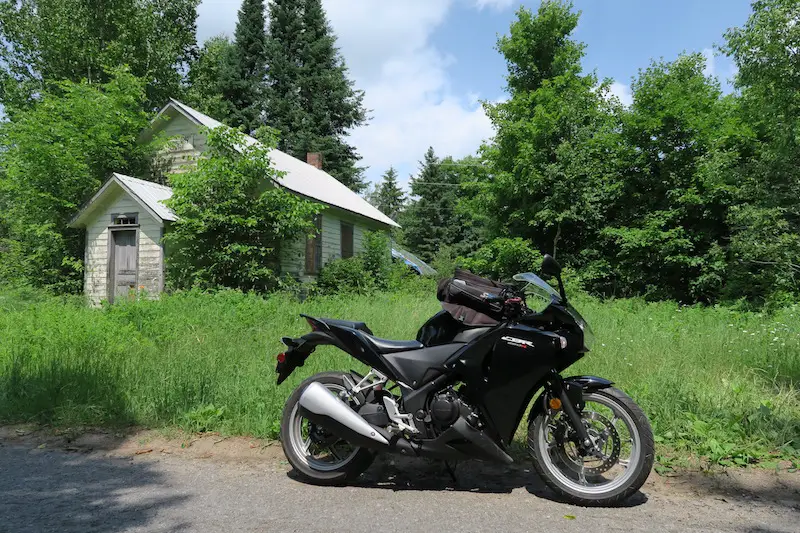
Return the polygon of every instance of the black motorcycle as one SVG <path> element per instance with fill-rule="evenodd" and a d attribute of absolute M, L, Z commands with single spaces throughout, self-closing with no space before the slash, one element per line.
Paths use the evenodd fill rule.
<path fill-rule="evenodd" d="M 395 341 L 375 337 L 365 323 L 304 316 L 313 331 L 299 338 L 283 338 L 288 350 L 276 356 L 279 385 L 320 345 L 336 346 L 372 369 L 364 376 L 352 371 L 324 372 L 303 381 L 287 400 L 281 423 L 281 443 L 287 459 L 302 478 L 315 484 L 340 484 L 355 479 L 369 467 L 377 451 L 454 461 L 468 458 L 513 463 L 506 451 L 535 393 L 541 390 L 528 415 L 527 443 L 536 471 L 552 490 L 571 501 L 586 505 L 612 505 L 622 502 L 640 488 L 649 475 L 654 460 L 654 442 L 649 420 L 637 404 L 608 380 L 590 376 L 561 377 L 560 373 L 588 353 L 594 338 L 588 324 L 567 301 L 557 261 L 546 255 L 542 265 L 543 276 L 557 280 L 559 291 L 533 273 L 514 275 L 519 285 L 503 285 L 484 280 L 489 286 L 471 285 L 471 280 L 452 279 L 452 285 L 467 294 L 476 286 L 488 320 L 461 313 L 469 306 L 448 304 L 422 327 L 416 341 Z M 528 306 L 531 296 L 544 299 L 539 313 Z"/>

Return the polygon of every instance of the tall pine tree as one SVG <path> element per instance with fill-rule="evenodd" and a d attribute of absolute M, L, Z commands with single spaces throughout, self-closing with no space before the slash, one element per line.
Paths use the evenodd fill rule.
<path fill-rule="evenodd" d="M 267 58 L 266 25 L 264 0 L 245 0 L 239 10 L 234 43 L 235 47 L 236 77 L 230 81 L 224 89 L 234 109 L 232 115 L 228 118 L 230 127 L 241 127 L 248 133 L 253 132 L 262 122 L 261 111 L 263 107 L 263 92 L 265 85 Z"/>
<path fill-rule="evenodd" d="M 450 167 L 444 166 L 431 147 L 427 151 L 422 162 L 419 175 L 411 180 L 411 192 L 418 199 L 408 207 L 402 217 L 405 244 L 426 261 L 431 261 L 441 246 L 452 244 L 455 236 L 453 230 L 454 215 L 458 201 L 458 174 L 448 171 Z"/>
<path fill-rule="evenodd" d="M 397 171 L 391 166 L 382 177 L 382 181 L 370 196 L 371 203 L 383 213 L 391 218 L 396 218 L 401 211 L 405 203 L 406 198 L 403 190 L 399 187 L 397 179 L 398 175 Z"/>
<path fill-rule="evenodd" d="M 192 64 L 189 74 L 190 86 L 187 97 L 192 105 L 232 127 L 251 133 L 264 123 L 263 111 L 266 82 L 266 25 L 264 0 L 244 0 L 239 13 L 233 42 L 223 36 L 213 37 L 204 44 L 196 61 Z"/>
<path fill-rule="evenodd" d="M 336 39 L 328 22 L 320 0 L 274 0 L 269 4 L 268 59 L 268 84 L 265 108 L 267 124 L 280 130 L 279 149 L 303 160 L 308 152 L 321 152 L 325 170 L 354 191 L 360 192 L 366 188 L 362 169 L 356 165 L 360 158 L 355 148 L 347 143 L 346 138 L 350 130 L 365 123 L 367 118 L 366 110 L 363 106 L 363 91 L 356 90 L 349 77 L 345 62 L 336 46 Z"/>

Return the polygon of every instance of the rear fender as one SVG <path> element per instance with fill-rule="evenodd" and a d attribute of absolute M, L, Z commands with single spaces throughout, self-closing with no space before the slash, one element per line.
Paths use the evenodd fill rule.
<path fill-rule="evenodd" d="M 298 338 L 283 337 L 282 341 L 287 347 L 282 358 L 279 356 L 276 368 L 277 380 L 278 385 L 282 384 L 293 372 L 296 368 L 304 366 L 305 361 L 314 351 L 317 346 L 324 345 L 332 345 L 344 349 L 336 338 L 326 331 L 320 331 L 311 332 Z"/>
<path fill-rule="evenodd" d="M 612 386 L 613 382 L 606 379 L 594 376 L 572 376 L 563 379 L 564 387 L 575 386 L 580 388 L 581 392 L 588 392 L 605 389 Z M 547 391 L 543 391 L 536 399 L 531 409 L 528 419 L 529 427 L 535 418 L 546 411 L 545 399 Z M 578 402 L 581 411 L 583 407 L 582 396 Z"/>

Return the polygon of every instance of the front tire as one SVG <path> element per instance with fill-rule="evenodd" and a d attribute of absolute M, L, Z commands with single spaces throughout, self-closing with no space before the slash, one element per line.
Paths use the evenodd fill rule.
<path fill-rule="evenodd" d="M 546 484 L 560 496 L 575 504 L 589 506 L 612 506 L 620 504 L 636 492 L 643 485 L 650 473 L 654 459 L 654 441 L 650 423 L 641 408 L 621 390 L 614 388 L 608 388 L 584 393 L 585 407 L 581 415 L 593 440 L 597 443 L 602 452 L 596 457 L 581 457 L 570 440 L 570 428 L 565 419 L 563 412 L 546 409 L 530 423 L 528 435 L 528 445 L 536 471 Z"/>
<path fill-rule="evenodd" d="M 375 455 L 369 450 L 353 446 L 327 433 L 324 429 L 311 423 L 299 413 L 299 400 L 305 388 L 312 382 L 319 382 L 335 395 L 347 390 L 347 385 L 341 372 L 327 372 L 314 375 L 301 383 L 286 401 L 281 422 L 280 439 L 285 456 L 300 478 L 309 483 L 319 485 L 342 485 L 359 477 L 372 463 Z M 351 407 L 357 407 L 357 403 L 351 403 Z"/>

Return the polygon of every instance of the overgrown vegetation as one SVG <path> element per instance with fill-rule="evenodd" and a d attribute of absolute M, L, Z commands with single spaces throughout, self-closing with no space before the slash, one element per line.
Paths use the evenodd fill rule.
<path fill-rule="evenodd" d="M 292 242 L 315 231 L 312 220 L 322 209 L 321 205 L 304 199 L 273 185 L 280 177 L 268 157 L 275 138 L 266 133 L 260 136 L 263 142 L 247 145 L 243 134 L 224 126 L 207 132 L 208 150 L 192 170 L 172 176 L 173 196 L 166 202 L 178 217 L 163 239 L 168 250 L 166 259 L 168 278 L 173 288 L 210 288 L 223 287 L 266 292 L 278 286 L 281 244 Z"/>
<path fill-rule="evenodd" d="M 135 141 L 148 122 L 148 116 L 142 110 L 146 96 L 143 82 L 124 69 L 108 73 L 110 80 L 106 83 L 70 82 L 52 83 L 48 90 L 40 93 L 37 105 L 14 111 L 14 120 L 0 123 L 0 226 L 0 278 L 5 282 L 17 280 L 59 292 L 76 292 L 81 289 L 84 248 L 83 232 L 68 228 L 68 224 L 83 202 L 92 196 L 113 171 L 148 176 L 150 159 L 156 145 L 142 146 Z"/>
<path fill-rule="evenodd" d="M 282 348 L 280 336 L 305 334 L 307 326 L 298 313 L 365 320 L 377 334 L 390 338 L 413 338 L 418 327 L 439 308 L 430 286 L 422 291 L 314 297 L 302 303 L 282 293 L 265 298 L 228 291 L 209 294 L 179 293 L 154 301 L 125 301 L 105 309 L 86 309 L 78 299 L 45 297 L 37 292 L 3 292 L 0 296 L 0 421 L 7 422 L 35 421 L 60 425 L 102 425 L 139 424 L 274 437 L 285 398 L 302 379 L 322 370 L 360 368 L 359 363 L 334 348 L 319 349 L 282 387 L 275 387 L 274 357 Z M 724 464 L 787 458 L 797 461 L 800 447 L 800 395 L 796 385 L 800 377 L 800 307 L 791 307 L 770 316 L 721 308 L 685 307 L 670 303 L 646 303 L 640 300 L 601 301 L 585 297 L 575 302 L 594 328 L 597 338 L 594 351 L 571 370 L 611 377 L 640 403 L 651 419 L 663 453 L 677 450 Z"/>

